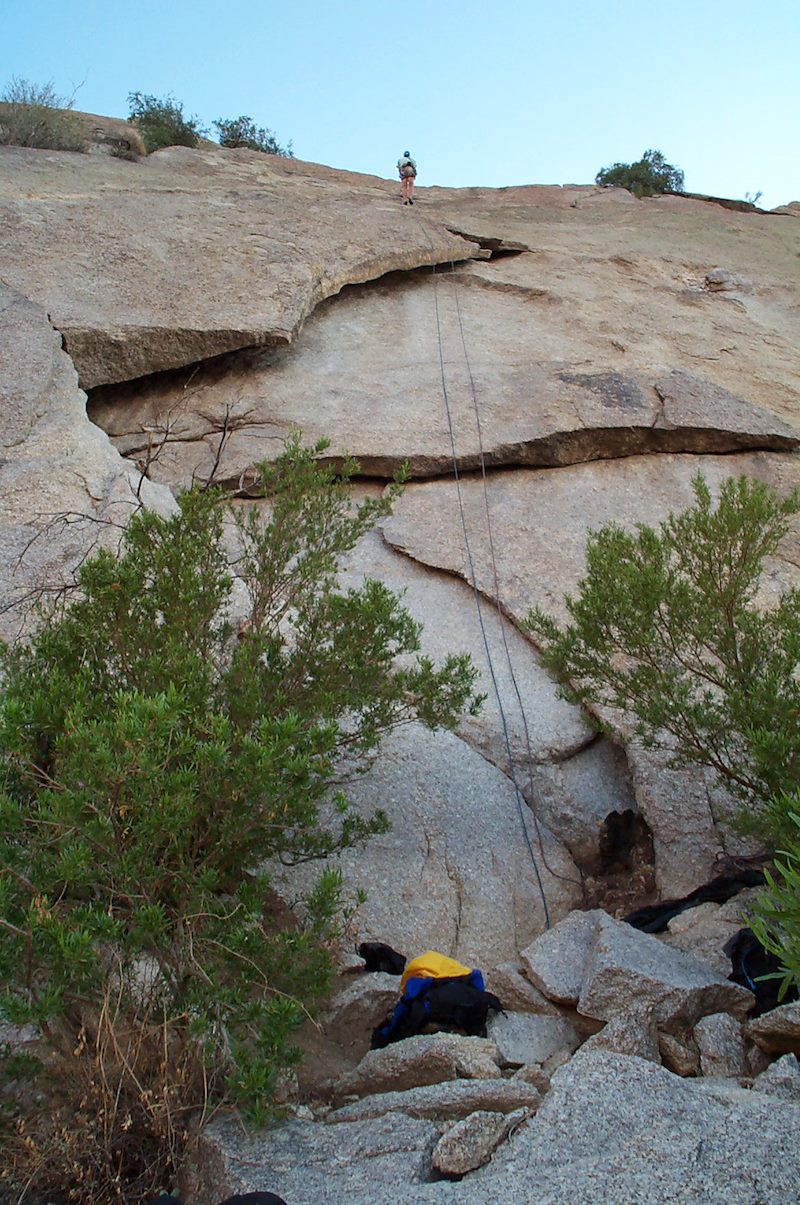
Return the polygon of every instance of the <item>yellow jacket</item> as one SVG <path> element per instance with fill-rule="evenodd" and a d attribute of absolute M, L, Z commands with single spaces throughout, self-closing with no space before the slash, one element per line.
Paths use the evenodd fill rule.
<path fill-rule="evenodd" d="M 401 979 L 400 994 L 404 993 L 406 985 L 409 979 L 415 977 L 425 977 L 435 979 L 455 978 L 470 975 L 471 969 L 446 956 L 431 950 L 421 955 L 407 963 Z"/>

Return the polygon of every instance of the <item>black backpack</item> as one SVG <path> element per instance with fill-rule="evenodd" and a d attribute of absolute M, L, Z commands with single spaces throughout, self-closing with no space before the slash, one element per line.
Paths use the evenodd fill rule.
<path fill-rule="evenodd" d="M 392 1043 L 422 1033 L 427 1025 L 432 1024 L 444 1029 L 453 1030 L 472 1036 L 485 1037 L 489 1009 L 502 1013 L 504 1007 L 497 997 L 483 988 L 483 980 L 480 971 L 474 970 L 470 975 L 451 978 L 416 978 L 409 980 L 406 990 L 389 1018 L 372 1032 L 371 1049 L 380 1049 Z"/>

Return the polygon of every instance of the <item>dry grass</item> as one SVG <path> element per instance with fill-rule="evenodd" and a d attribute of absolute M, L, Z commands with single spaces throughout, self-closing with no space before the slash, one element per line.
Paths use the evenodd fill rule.
<path fill-rule="evenodd" d="M 48 149 L 85 152 L 88 148 L 86 132 L 80 119 L 71 112 L 72 101 L 56 96 L 51 83 L 40 86 L 15 78 L 5 90 L 0 101 L 0 144 Z"/>

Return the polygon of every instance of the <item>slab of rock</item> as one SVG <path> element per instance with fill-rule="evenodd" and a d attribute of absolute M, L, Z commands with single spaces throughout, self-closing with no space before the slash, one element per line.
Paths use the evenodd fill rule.
<path fill-rule="evenodd" d="M 567 845 L 570 826 L 591 791 L 589 775 L 600 781 L 600 792 L 611 809 L 625 801 L 625 767 L 603 752 L 608 742 L 598 741 L 580 709 L 559 698 L 556 685 L 541 665 L 532 643 L 492 604 L 483 599 L 479 612 L 472 589 L 461 580 L 442 575 L 406 557 L 388 545 L 378 529 L 365 534 L 347 558 L 340 579 L 342 588 L 361 586 L 364 576 L 375 577 L 403 596 L 403 604 L 422 627 L 421 652 L 438 660 L 455 650 L 469 653 L 481 675 L 476 688 L 487 696 L 479 715 L 461 717 L 456 730 L 473 748 L 507 775 L 513 771 L 528 803 L 546 827 L 560 818 L 557 808 L 544 809 L 540 778 L 551 768 L 563 767 L 578 800 L 558 827 L 559 840 Z M 368 492 L 368 487 L 357 487 L 354 492 L 359 499 Z M 570 769 L 576 762 L 584 769 L 577 774 Z"/>
<path fill-rule="evenodd" d="M 551 915 L 557 918 L 570 910 L 577 898 L 579 877 L 565 850 L 540 826 L 543 851 L 526 807 L 520 808 L 511 782 L 451 732 L 431 733 L 416 723 L 392 734 L 383 744 L 380 758 L 366 775 L 349 786 L 348 795 L 365 809 L 384 808 L 392 825 L 391 831 L 372 840 L 362 849 L 347 851 L 330 863 L 341 868 L 349 885 L 366 889 L 368 898 L 355 917 L 360 939 L 382 940 L 411 957 L 432 948 L 475 968 L 518 957 L 519 946 L 528 944 L 545 926 L 542 898 L 522 825 L 526 824 Z M 291 896 L 317 880 L 316 868 L 299 866 L 286 875 L 285 890 Z M 276 869 L 275 888 L 283 889 Z"/>
<path fill-rule="evenodd" d="M 263 1131 L 251 1132 L 234 1121 L 216 1121 L 204 1130 L 193 1165 L 185 1173 L 181 1187 L 181 1197 L 195 1205 L 216 1205 L 230 1195 L 270 1190 L 295 1205 L 313 1205 L 389 1199 L 401 1184 L 426 1181 L 430 1175 L 431 1152 L 441 1134 L 433 1122 L 394 1114 L 357 1124 L 329 1127 L 311 1122 L 295 1121 Z"/>
<path fill-rule="evenodd" d="M 232 417 L 236 430 L 224 454 L 223 479 L 235 485 L 261 457 L 272 457 L 285 431 L 301 426 L 310 438 L 331 435 L 334 452 L 351 451 L 370 475 L 388 477 L 406 460 L 413 478 L 448 472 L 452 449 L 441 395 L 440 336 L 460 468 L 477 469 L 483 447 L 486 464 L 551 467 L 596 459 L 653 452 L 728 453 L 742 448 L 793 447 L 794 432 L 770 413 L 768 381 L 790 397 L 797 392 L 798 358 L 790 340 L 770 331 L 776 366 L 741 313 L 724 314 L 702 290 L 699 275 L 690 302 L 685 288 L 661 268 L 658 288 L 636 288 L 633 274 L 607 254 L 592 257 L 590 273 L 558 270 L 542 252 L 485 262 L 468 262 L 444 281 L 427 274 L 397 274 L 354 289 L 318 310 L 291 348 L 267 345 L 194 373 L 187 389 L 188 374 L 97 398 L 99 420 L 129 453 L 145 448 L 148 430 L 170 431 L 170 444 L 153 470 L 172 485 L 205 475 L 214 463 L 220 429 Z M 273 240 L 260 248 L 265 267 L 278 272 L 290 306 L 299 302 L 297 277 L 315 248 L 325 268 L 343 255 L 337 237 L 348 233 L 347 250 L 377 257 L 370 236 L 378 216 L 385 224 L 386 262 L 406 229 L 371 180 L 349 178 L 363 215 L 364 229 L 353 232 L 349 190 L 343 190 L 324 245 L 303 211 L 289 234 L 285 214 L 273 215 L 267 188 L 264 208 L 275 221 Z M 301 182 L 287 172 L 282 182 L 282 198 L 289 212 L 302 196 Z M 217 172 L 235 177 L 244 165 L 211 150 Z M 267 289 L 260 279 L 238 308 L 251 314 Z M 331 203 L 323 168 L 318 170 L 316 214 Z M 477 249 L 462 239 L 460 258 L 466 261 Z M 254 251 L 248 243 L 235 249 L 247 263 Z M 687 373 L 686 366 L 700 363 L 709 377 Z M 619 324 L 612 332 L 608 309 L 617 308 Z M 433 236 L 438 246 L 447 235 L 437 222 Z M 572 281 L 583 276 L 580 297 L 572 296 Z M 228 271 L 221 276 L 225 293 L 233 286 Z M 480 402 L 480 437 L 475 417 L 475 397 Z M 785 323 L 792 306 L 777 306 Z M 460 337 L 467 330 L 469 364 Z M 318 289 L 317 301 L 337 289 Z"/>
<path fill-rule="evenodd" d="M 763 1050 L 772 1055 L 779 1055 L 789 1053 L 800 1055 L 800 1001 L 782 1005 L 749 1022 L 745 1028 L 745 1034 Z"/>
<path fill-rule="evenodd" d="M 573 1027 L 568 1020 L 558 1017 L 542 1016 L 523 1013 L 508 1012 L 504 1014 L 492 1014 L 487 1027 L 489 1036 L 497 1048 L 499 1064 L 505 1067 L 517 1067 L 527 1064 L 544 1065 L 554 1056 L 564 1052 L 569 1055 L 578 1047 L 579 1039 Z"/>
<path fill-rule="evenodd" d="M 600 910 L 574 911 L 543 934 L 521 953 L 525 973 L 547 998 L 562 1004 L 577 1004 L 583 984 L 584 968 L 596 932 L 606 914 Z"/>
<path fill-rule="evenodd" d="M 493 1041 L 447 1033 L 411 1037 L 382 1049 L 368 1051 L 351 1074 L 336 1083 L 336 1094 L 339 1099 L 352 1095 L 360 1097 L 382 1093 L 395 1092 L 460 1078 L 485 1080 L 501 1078 L 497 1046 Z"/>
<path fill-rule="evenodd" d="M 746 1062 L 741 1023 L 727 1013 L 716 1013 L 701 1018 L 694 1027 L 694 1035 L 699 1051 L 702 1074 L 706 1077 L 721 1077 L 738 1078 L 746 1074 Z"/>
<path fill-rule="evenodd" d="M 795 1054 L 787 1053 L 756 1077 L 753 1082 L 752 1089 L 800 1105 L 800 1064 Z"/>
<path fill-rule="evenodd" d="M 488 1163 L 497 1148 L 507 1137 L 510 1131 L 522 1123 L 528 1115 L 527 1110 L 518 1110 L 510 1114 L 478 1111 L 465 1118 L 447 1130 L 435 1147 L 432 1156 L 432 1167 L 441 1174 L 450 1177 L 460 1177 Z"/>
<path fill-rule="evenodd" d="M 4 280 L 44 306 L 64 337 L 85 388 L 193 363 L 237 348 L 292 341 L 313 307 L 345 286 L 393 271 L 472 256 L 477 245 L 450 233 L 435 220 L 410 221 L 387 182 L 275 156 L 205 145 L 198 149 L 171 146 L 135 163 L 113 158 L 0 147 L 0 233 L 4 248 Z"/>
<path fill-rule="evenodd" d="M 795 444 L 796 434 L 788 425 L 776 423 L 774 416 L 751 405 L 735 394 L 682 369 L 656 381 L 655 388 L 662 402 L 662 411 L 657 425 L 666 430 L 679 426 L 696 432 L 698 436 L 697 451 L 708 453 L 722 453 L 736 447 L 740 450 L 762 446 L 773 450 L 788 449 Z M 699 437 L 702 431 L 706 438 Z"/>
<path fill-rule="evenodd" d="M 594 1050 L 604 1050 L 625 1055 L 636 1056 L 657 1064 L 661 1063 L 658 1034 L 652 1004 L 645 1007 L 622 1012 L 612 1017 L 598 1033 L 589 1037 L 580 1048 L 581 1057 Z"/>
<path fill-rule="evenodd" d="M 642 1006 L 653 1005 L 655 1018 L 659 1028 L 673 1031 L 709 1014 L 725 1011 L 744 1017 L 752 1006 L 752 994 L 718 975 L 696 959 L 666 946 L 655 937 L 602 914 L 585 964 L 578 1006 L 580 1012 L 599 1019 L 607 1019 L 630 1008 L 632 1001 Z"/>
<path fill-rule="evenodd" d="M 498 1079 L 478 1080 L 471 1079 L 446 1082 L 368 1097 L 334 1111 L 325 1118 L 328 1124 L 358 1121 L 394 1112 L 417 1118 L 459 1119 L 477 1111 L 508 1113 L 520 1108 L 535 1110 L 541 1098 L 534 1086 L 523 1081 Z"/>

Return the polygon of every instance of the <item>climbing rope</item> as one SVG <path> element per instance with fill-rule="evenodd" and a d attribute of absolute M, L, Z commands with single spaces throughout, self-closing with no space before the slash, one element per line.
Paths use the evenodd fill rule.
<path fill-rule="evenodd" d="M 478 441 L 480 465 L 492 577 L 493 598 L 509 675 L 513 686 L 523 727 L 527 760 L 529 793 L 532 801 L 534 796 L 533 768 L 534 760 L 529 728 L 524 704 L 514 668 L 513 660 L 506 634 L 507 621 L 500 603 L 500 590 L 490 508 L 488 483 L 477 391 L 471 366 L 463 323 L 455 262 L 450 260 L 452 288 L 458 322 L 462 350 L 468 377 Z M 552 877 L 579 886 L 585 895 L 583 875 L 578 880 L 557 871 L 548 864 L 538 817 L 531 804 L 529 810 L 533 820 L 543 864 Z"/>
<path fill-rule="evenodd" d="M 541 854 L 544 860 L 544 850 L 538 820 L 532 810 L 526 806 L 518 782 L 512 754 L 508 723 L 486 629 L 463 499 L 452 415 L 448 390 L 443 348 L 436 263 L 432 267 L 437 338 L 441 385 L 448 428 L 459 512 L 471 584 L 490 677 L 501 720 L 504 742 L 521 825 L 543 907 L 546 927 L 550 928 L 551 920 L 544 886 L 526 822 L 526 810 L 533 816 Z M 478 426 L 480 459 L 483 472 L 484 489 L 488 514 L 488 493 L 485 473 L 484 452 Z M 492 558 L 496 598 L 499 606 L 496 563 L 493 543 L 490 537 L 490 554 Z M 477 415 L 477 396 L 467 356 L 467 368 L 472 384 L 473 394 Z M 434 246 L 424 222 L 419 222 L 434 254 Z M 501 632 L 505 643 L 504 619 L 499 611 Z M 462 340 L 464 340 L 463 328 L 461 323 Z M 465 340 L 463 346 L 466 357 Z"/>

